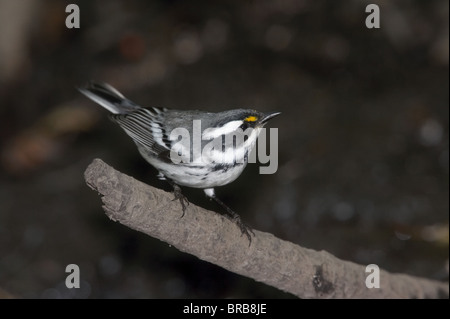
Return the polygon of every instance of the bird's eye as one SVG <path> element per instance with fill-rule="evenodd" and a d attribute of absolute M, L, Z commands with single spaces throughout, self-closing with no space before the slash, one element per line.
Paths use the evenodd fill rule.
<path fill-rule="evenodd" d="M 255 116 L 249 116 L 245 118 L 244 121 L 247 122 L 254 122 L 258 120 L 259 119 Z"/>

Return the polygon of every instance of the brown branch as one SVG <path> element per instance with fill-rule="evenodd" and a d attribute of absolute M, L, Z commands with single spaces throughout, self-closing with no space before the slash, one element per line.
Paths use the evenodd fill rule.
<path fill-rule="evenodd" d="M 236 225 L 220 215 L 191 204 L 187 208 L 185 215 L 181 218 L 182 214 L 179 201 L 173 201 L 173 195 L 145 184 L 117 171 L 99 159 L 95 159 L 85 171 L 85 178 L 88 185 L 101 194 L 106 214 L 113 220 L 141 232 L 164 241 L 182 251 L 196 256 L 201 259 L 220 266 L 228 270 L 267 284 L 302 298 L 449 298 L 449 284 L 402 274 L 394 274 L 380 270 L 380 288 L 368 289 L 365 284 L 367 275 L 365 266 L 341 260 L 324 251 L 316 251 L 304 248 L 290 242 L 279 239 L 271 234 L 255 230 L 255 235 L 250 246 L 247 237 L 243 236 Z"/>

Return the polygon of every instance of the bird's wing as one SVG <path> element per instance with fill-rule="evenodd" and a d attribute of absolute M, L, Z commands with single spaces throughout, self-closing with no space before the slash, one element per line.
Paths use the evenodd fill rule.
<path fill-rule="evenodd" d="M 140 108 L 139 110 L 125 114 L 112 114 L 110 117 L 121 126 L 124 130 L 134 141 L 150 151 L 157 156 L 161 156 L 162 153 L 167 153 L 171 148 L 171 144 L 166 131 L 159 119 L 159 115 L 165 110 L 157 108 Z"/>

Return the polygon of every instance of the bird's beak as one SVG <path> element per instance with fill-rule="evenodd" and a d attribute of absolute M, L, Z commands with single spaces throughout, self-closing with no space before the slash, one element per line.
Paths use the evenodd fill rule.
<path fill-rule="evenodd" d="M 270 113 L 265 114 L 265 116 L 261 119 L 260 123 L 262 124 L 266 124 L 269 120 L 279 115 L 280 114 L 282 113 L 280 112 L 274 112 Z"/>

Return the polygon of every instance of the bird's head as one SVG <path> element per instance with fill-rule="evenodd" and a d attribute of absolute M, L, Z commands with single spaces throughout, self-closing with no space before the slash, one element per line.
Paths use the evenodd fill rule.
<path fill-rule="evenodd" d="M 267 122 L 281 113 L 282 112 L 273 112 L 265 113 L 249 109 L 236 109 L 214 114 L 214 118 L 210 123 L 210 127 L 203 133 L 203 137 L 207 139 L 215 138 L 224 135 L 232 134 L 246 131 L 248 129 L 256 129 L 259 135 L 259 129 L 264 127 Z"/>

